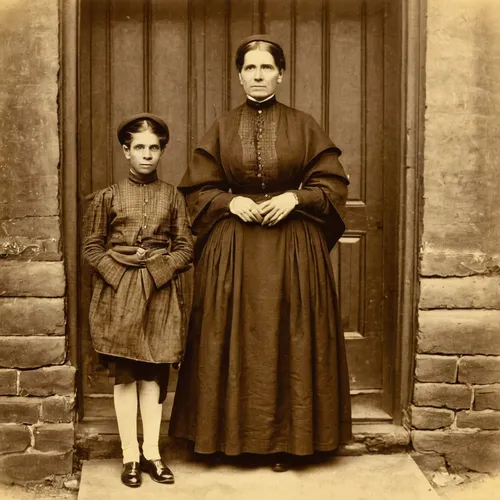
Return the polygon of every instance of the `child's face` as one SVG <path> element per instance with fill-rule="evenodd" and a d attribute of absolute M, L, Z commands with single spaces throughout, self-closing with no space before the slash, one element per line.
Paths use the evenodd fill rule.
<path fill-rule="evenodd" d="M 129 147 L 123 144 L 123 149 L 125 156 L 129 162 L 132 170 L 139 174 L 149 174 L 156 170 L 159 160 L 163 153 L 158 137 L 153 133 L 148 131 L 133 133 L 133 139 Z"/>

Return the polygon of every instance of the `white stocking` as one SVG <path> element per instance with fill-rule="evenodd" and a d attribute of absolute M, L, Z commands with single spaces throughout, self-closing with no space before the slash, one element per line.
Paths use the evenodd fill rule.
<path fill-rule="evenodd" d="M 137 390 L 137 384 L 134 382 L 129 384 L 120 384 L 114 386 L 114 403 L 122 449 L 123 455 L 123 463 L 135 461 L 139 462 L 139 449 L 137 437 L 137 411 L 138 407 Z"/>
<path fill-rule="evenodd" d="M 146 381 L 142 380 L 140 383 L 139 392 L 140 409 L 143 427 L 143 453 L 145 458 L 149 460 L 161 459 L 159 451 L 159 439 L 162 414 L 162 404 L 158 403 L 160 391 L 160 387 L 156 381 Z"/>

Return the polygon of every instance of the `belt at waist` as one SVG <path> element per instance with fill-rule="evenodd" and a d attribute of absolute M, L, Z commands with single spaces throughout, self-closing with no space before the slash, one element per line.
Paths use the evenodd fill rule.
<path fill-rule="evenodd" d="M 145 246 L 122 245 L 116 244 L 106 251 L 115 261 L 128 266 L 138 267 L 142 267 L 143 264 L 137 262 L 137 256 L 143 256 L 147 253 L 147 257 L 151 257 L 158 254 L 167 253 L 168 249 L 164 244 L 162 247 L 158 246 L 154 247 L 149 245 Z"/>

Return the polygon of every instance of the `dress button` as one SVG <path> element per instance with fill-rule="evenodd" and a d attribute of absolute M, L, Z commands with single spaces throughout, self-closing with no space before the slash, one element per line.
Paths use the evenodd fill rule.
<path fill-rule="evenodd" d="M 260 171 L 257 175 L 259 178 L 262 177 L 262 173 L 261 175 Z"/>
<path fill-rule="evenodd" d="M 258 113 L 261 114 L 262 114 L 262 110 L 258 110 Z"/>

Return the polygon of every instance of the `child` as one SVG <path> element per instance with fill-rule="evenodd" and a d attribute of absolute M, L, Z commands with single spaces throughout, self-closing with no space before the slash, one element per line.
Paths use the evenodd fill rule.
<path fill-rule="evenodd" d="M 83 255 L 96 274 L 89 314 L 89 321 L 93 347 L 99 353 L 100 363 L 109 368 L 115 378 L 114 402 L 123 454 L 122 483 L 131 487 L 141 486 L 141 470 L 149 473 L 153 480 L 162 483 L 174 483 L 174 476 L 161 458 L 158 446 L 163 403 L 167 392 L 170 365 L 181 360 L 185 338 L 186 318 L 179 275 L 189 267 L 193 257 L 193 241 L 187 218 L 183 196 L 174 186 L 158 180 L 156 169 L 169 138 L 168 127 L 162 119 L 148 112 L 125 119 L 119 126 L 117 133 L 130 169 L 128 178 L 96 193 L 85 214 Z M 137 414 L 138 402 L 140 406 L 144 439 L 140 454 L 137 436 Z"/>

